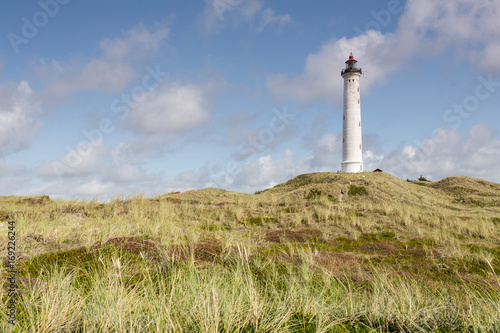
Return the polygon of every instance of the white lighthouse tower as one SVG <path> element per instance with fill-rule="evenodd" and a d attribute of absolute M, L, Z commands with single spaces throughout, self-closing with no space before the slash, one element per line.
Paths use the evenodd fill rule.
<path fill-rule="evenodd" d="M 341 165 L 342 172 L 363 172 L 362 149 L 361 119 L 360 102 L 359 79 L 362 73 L 362 69 L 356 67 L 357 61 L 353 58 L 352 51 L 346 63 L 346 67 L 342 70 L 341 75 L 344 80 L 343 103 L 343 133 L 342 156 L 342 161 Z"/>

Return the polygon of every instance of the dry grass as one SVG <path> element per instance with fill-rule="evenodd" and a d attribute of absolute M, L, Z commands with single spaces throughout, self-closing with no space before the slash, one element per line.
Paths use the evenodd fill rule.
<path fill-rule="evenodd" d="M 245 194 L 213 189 L 167 194 L 151 199 L 139 195 L 110 202 L 51 201 L 48 197 L 0 197 L 0 226 L 4 227 L 2 252 L 6 253 L 7 220 L 16 220 L 16 250 L 18 259 L 20 293 L 16 332 L 91 332 L 236 331 L 317 332 L 456 331 L 499 331 L 500 305 L 500 185 L 468 177 L 452 177 L 436 182 L 406 182 L 385 173 L 342 174 L 316 173 L 300 176 L 259 194 Z M 8 330 L 7 319 L 2 311 L 0 329 Z M 8 300 L 4 291 L 2 301 Z"/>

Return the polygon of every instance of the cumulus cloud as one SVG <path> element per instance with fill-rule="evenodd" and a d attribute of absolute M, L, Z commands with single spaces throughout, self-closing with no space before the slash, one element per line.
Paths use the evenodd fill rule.
<path fill-rule="evenodd" d="M 252 157 L 264 151 L 270 152 L 274 150 L 283 143 L 300 135 L 301 130 L 299 126 L 300 121 L 297 119 L 297 115 L 287 111 L 286 106 L 281 109 L 274 109 L 270 112 L 261 114 L 262 118 L 268 120 L 262 123 L 257 126 L 256 120 L 259 115 L 242 112 L 234 114 L 227 119 L 223 120 L 227 125 L 223 127 L 230 129 L 224 137 L 225 144 L 230 145 L 237 144 L 231 156 L 235 161 L 242 161 Z"/>
<path fill-rule="evenodd" d="M 113 147 L 107 147 L 100 139 L 89 143 L 80 143 L 77 148 L 67 153 L 56 161 L 46 162 L 36 170 L 37 175 L 43 178 L 46 182 L 41 186 L 35 187 L 28 193 L 45 194 L 58 198 L 63 197 L 67 199 L 75 197 L 83 199 L 98 198 L 104 200 L 110 200 L 115 195 L 132 194 L 140 192 L 147 192 L 151 194 L 161 188 L 161 180 L 159 175 L 145 172 L 140 163 L 134 161 L 133 155 L 127 143 L 120 143 Z"/>
<path fill-rule="evenodd" d="M 126 32 L 124 38 L 114 38 L 102 40 L 99 44 L 104 53 L 104 58 L 116 60 L 129 59 L 127 58 L 142 56 L 148 53 L 156 53 L 158 50 L 161 43 L 168 38 L 169 33 L 169 29 L 165 27 L 161 27 L 155 31 L 150 31 L 141 23 L 136 27 Z"/>
<path fill-rule="evenodd" d="M 414 179 L 421 174 L 434 180 L 438 180 L 453 175 L 457 176 L 461 175 L 481 178 L 491 181 L 500 182 L 500 173 L 497 168 L 500 163 L 500 142 L 497 131 L 485 124 L 480 123 L 473 126 L 467 135 L 461 136 L 458 130 L 451 128 L 438 128 L 435 132 L 435 136 L 428 138 L 419 144 L 411 145 L 403 145 L 388 153 L 384 153 L 379 147 L 372 147 L 363 153 L 365 171 L 370 171 L 379 168 L 398 177 Z M 302 157 L 296 156 L 289 149 L 281 158 L 274 158 L 270 155 L 261 156 L 253 160 L 242 163 L 235 163 L 222 171 L 217 169 L 210 170 L 214 186 L 237 191 L 250 192 L 271 187 L 288 179 L 304 173 L 319 172 L 336 172 L 340 167 L 341 155 L 339 138 L 332 134 L 326 134 L 317 141 L 310 156 Z M 196 174 L 202 174 L 200 169 Z"/>
<path fill-rule="evenodd" d="M 341 97 L 341 89 L 343 85 L 340 75 L 339 65 L 345 62 L 351 50 L 357 59 L 363 59 L 362 67 L 370 68 L 370 77 L 363 79 L 362 89 L 368 89 L 376 82 L 381 80 L 391 73 L 397 70 L 402 58 L 400 52 L 393 52 L 393 48 L 397 43 L 396 36 L 392 34 L 385 35 L 377 31 L 370 30 L 366 34 L 348 39 L 349 38 L 334 39 L 324 44 L 318 52 L 307 56 L 303 74 L 292 78 L 282 74 L 273 75 L 267 78 L 267 85 L 277 98 L 289 98 L 304 102 L 319 100 L 335 100 Z"/>
<path fill-rule="evenodd" d="M 313 152 L 313 155 L 310 159 L 310 168 L 319 171 L 335 171 L 339 169 L 339 155 L 341 152 L 342 143 L 339 137 L 331 133 L 326 134 L 317 142 Z"/>
<path fill-rule="evenodd" d="M 125 143 L 121 143 L 112 149 L 109 155 L 109 161 L 107 161 L 105 169 L 103 167 L 101 178 L 105 181 L 120 183 L 126 183 L 143 181 L 151 179 L 142 168 L 139 164 L 135 164 L 128 162 L 130 155 L 129 145 Z"/>
<path fill-rule="evenodd" d="M 117 93 L 129 84 L 136 74 L 132 64 L 132 60 L 157 52 L 162 42 L 168 38 L 169 29 L 161 27 L 154 31 L 149 31 L 141 24 L 126 32 L 123 38 L 118 37 L 102 40 L 99 45 L 103 55 L 84 63 L 74 60 L 67 64 L 62 64 L 55 60 L 42 60 L 37 70 L 39 80 L 47 86 L 40 93 L 40 99 L 47 101 L 62 101 L 75 92 L 84 91 L 101 91 Z"/>
<path fill-rule="evenodd" d="M 79 186 L 74 190 L 75 194 L 79 195 L 95 197 L 111 192 L 114 186 L 112 183 L 102 183 L 96 180 L 93 180 L 89 182 Z"/>
<path fill-rule="evenodd" d="M 172 134 L 176 134 L 190 128 L 198 126 L 209 120 L 210 116 L 210 108 L 209 97 L 210 87 L 206 86 L 191 84 L 182 84 L 178 82 L 169 82 L 165 79 L 156 87 L 144 94 L 137 106 L 131 109 L 128 115 L 127 120 L 128 126 L 134 131 L 138 133 L 155 134 L 161 133 Z"/>
<path fill-rule="evenodd" d="M 119 92 L 130 82 L 134 75 L 134 70 L 130 64 L 123 62 L 114 63 L 107 60 L 98 59 L 94 59 L 84 65 L 82 69 L 74 69 L 79 67 L 69 66 L 61 71 L 61 75 L 51 82 L 41 94 L 41 99 L 49 99 L 59 101 L 63 100 L 67 97 L 76 92 L 83 91 L 94 91 Z M 56 66 L 60 67 L 58 62 Z M 52 62 L 52 66 L 56 65 Z"/>
<path fill-rule="evenodd" d="M 481 0 L 463 0 L 448 2 L 437 2 L 429 0 L 413 0 L 407 2 L 404 14 L 400 19 L 398 33 L 408 39 L 422 42 L 426 52 L 433 49 L 438 52 L 453 44 L 464 55 L 478 48 L 482 50 L 490 44 L 498 43 L 498 32 L 500 25 L 498 18 L 500 13 L 500 5 L 499 1 Z M 478 59 L 473 59 L 474 64 Z"/>
<path fill-rule="evenodd" d="M 264 8 L 262 1 L 260 0 L 205 0 L 206 5 L 201 20 L 201 25 L 204 32 L 214 32 L 219 30 L 229 21 L 235 27 L 243 23 L 249 24 L 256 32 L 261 32 L 267 27 L 273 26 L 280 30 L 284 27 L 283 26 L 292 22 L 292 18 L 287 14 L 276 14 L 274 10 L 270 8 Z"/>
<path fill-rule="evenodd" d="M 246 192 L 271 187 L 292 176 L 295 172 L 300 172 L 301 164 L 293 155 L 293 154 L 290 150 L 286 150 L 285 155 L 276 161 L 274 161 L 270 155 L 261 156 L 255 160 L 245 163 L 234 176 L 231 186 L 231 188 Z"/>
<path fill-rule="evenodd" d="M 98 140 L 91 142 L 82 142 L 75 149 L 68 151 L 68 153 L 57 161 L 47 162 L 40 167 L 38 171 L 39 176 L 50 178 L 71 177 L 82 177 L 94 174 L 98 171 L 102 162 L 102 158 L 107 155 L 107 149 L 100 138 Z"/>
<path fill-rule="evenodd" d="M 500 42 L 498 43 L 491 43 L 486 46 L 483 53 L 480 55 L 476 55 L 480 57 L 481 57 L 481 66 L 492 71 L 499 72 L 500 72 L 500 62 L 497 60 L 500 59 Z"/>
<path fill-rule="evenodd" d="M 298 175 L 311 172 L 336 171 L 340 168 L 340 151 L 339 138 L 331 133 L 327 133 L 315 142 L 312 154 L 310 156 L 302 157 L 296 156 L 291 150 L 287 149 L 282 157 L 274 159 L 270 154 L 262 155 L 250 160 L 239 162 L 234 160 L 221 169 L 213 169 L 211 175 L 213 186 L 231 190 L 251 193 L 260 190 L 271 187 Z"/>
<path fill-rule="evenodd" d="M 500 174 L 498 167 L 500 163 L 500 142 L 497 131 L 486 124 L 482 123 L 473 126 L 465 136 L 461 136 L 457 129 L 449 128 L 437 128 L 434 136 L 427 138 L 420 144 L 402 146 L 387 154 L 375 153 L 369 149 L 364 155 L 365 165 L 369 168 L 380 168 L 399 177 L 414 179 L 421 174 L 435 180 L 454 175 L 462 175 L 487 179 L 491 181 L 500 182 Z"/>
<path fill-rule="evenodd" d="M 21 195 L 49 195 L 51 199 L 73 199 L 72 194 L 72 190 L 79 186 L 80 182 L 76 182 L 74 178 L 73 181 L 64 180 L 60 180 L 51 182 L 46 182 L 39 186 L 34 186 L 29 181 Z"/>
<path fill-rule="evenodd" d="M 316 53 L 312 53 L 307 56 L 303 73 L 292 78 L 282 74 L 271 75 L 267 79 L 268 88 L 279 98 L 289 98 L 304 102 L 323 100 L 331 101 L 342 97 L 334 92 L 340 91 L 342 82 L 339 78 L 339 65 L 346 60 L 351 49 L 362 68 L 369 68 L 370 75 L 363 80 L 362 89 L 369 89 L 373 84 L 384 81 L 390 74 L 399 69 L 402 64 L 413 57 L 436 55 L 453 46 L 456 56 L 462 59 L 468 59 L 474 66 L 499 71 L 500 66 L 497 60 L 500 56 L 500 41 L 498 34 L 500 27 L 500 3 L 496 1 L 480 0 L 439 1 L 425 0 L 408 0 L 404 12 L 399 18 L 398 27 L 395 32 L 385 34 L 371 29 L 351 38 L 333 39 L 324 43 Z"/>
<path fill-rule="evenodd" d="M 276 15 L 273 9 L 269 8 L 266 8 L 262 13 L 261 20 L 259 25 L 257 29 L 257 31 L 262 31 L 266 26 L 271 25 L 277 25 L 280 29 L 286 24 L 291 22 L 292 20 L 289 14 L 281 15 Z"/>
<path fill-rule="evenodd" d="M 9 87 L 0 86 L 0 156 L 28 148 L 31 142 L 38 134 L 41 123 L 35 119 L 35 115 L 40 109 L 38 103 L 34 102 L 32 97 L 33 93 L 27 81 L 21 81 L 15 90 Z"/>

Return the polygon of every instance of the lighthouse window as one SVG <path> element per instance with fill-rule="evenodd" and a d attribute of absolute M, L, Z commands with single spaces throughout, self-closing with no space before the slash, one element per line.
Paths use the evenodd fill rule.
<path fill-rule="evenodd" d="M 357 89 L 358 93 L 359 91 L 359 86 Z"/>
<path fill-rule="evenodd" d="M 343 143 L 345 143 L 345 138 L 343 138 Z"/>
<path fill-rule="evenodd" d="M 359 121 L 359 123 L 359 128 L 361 125 Z"/>
<path fill-rule="evenodd" d="M 359 149 L 361 149 L 361 143 L 359 146 Z"/>
<path fill-rule="evenodd" d="M 360 100 L 358 98 L 358 104 L 360 104 Z"/>

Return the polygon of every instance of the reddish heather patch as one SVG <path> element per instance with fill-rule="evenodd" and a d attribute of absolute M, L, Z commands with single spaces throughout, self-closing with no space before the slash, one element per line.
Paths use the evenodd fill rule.
<path fill-rule="evenodd" d="M 386 242 L 370 243 L 360 246 L 360 249 L 367 252 L 375 254 L 386 255 L 391 255 L 396 254 L 400 251 L 396 248 L 396 243 L 392 241 L 388 241 Z"/>
<path fill-rule="evenodd" d="M 302 228 L 304 229 L 290 230 L 283 230 L 279 229 L 267 231 L 265 236 L 268 241 L 276 243 L 294 242 L 305 243 L 303 242 L 314 241 L 322 238 L 322 233 L 320 230 L 311 228 Z"/>
<path fill-rule="evenodd" d="M 204 262 L 211 262 L 219 260 L 222 258 L 224 249 L 222 243 L 218 239 L 210 238 L 197 243 L 189 245 L 190 244 L 182 245 L 175 245 L 166 253 L 169 257 L 175 260 L 179 260 L 183 261 L 192 256 L 190 255 L 192 254 L 195 261 Z"/>
<path fill-rule="evenodd" d="M 347 276 L 352 277 L 357 276 L 364 265 L 363 260 L 359 258 L 352 254 L 341 253 L 325 252 L 319 252 L 314 258 L 316 263 L 320 266 L 331 272 L 335 275 L 339 277 Z"/>
<path fill-rule="evenodd" d="M 431 249 L 430 251 L 432 255 L 436 257 L 437 258 L 442 258 L 442 254 L 439 251 L 435 249 Z"/>

